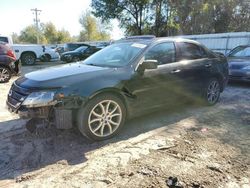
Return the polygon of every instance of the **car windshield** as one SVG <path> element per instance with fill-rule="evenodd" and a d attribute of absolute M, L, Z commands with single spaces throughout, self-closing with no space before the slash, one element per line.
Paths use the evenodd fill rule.
<path fill-rule="evenodd" d="M 124 43 L 120 43 L 114 44 L 103 49 L 88 58 L 84 61 L 82 62 L 88 65 L 100 66 L 109 67 L 121 67 L 125 66 L 135 57 L 141 52 L 144 50 L 147 45 L 146 43 L 131 42 L 128 42 Z"/>
<path fill-rule="evenodd" d="M 236 48 L 228 55 L 231 57 L 250 57 L 250 46 L 241 46 Z"/>
<path fill-rule="evenodd" d="M 79 52 L 83 52 L 86 48 L 87 50 L 88 46 L 82 46 L 78 48 L 73 51 Z"/>

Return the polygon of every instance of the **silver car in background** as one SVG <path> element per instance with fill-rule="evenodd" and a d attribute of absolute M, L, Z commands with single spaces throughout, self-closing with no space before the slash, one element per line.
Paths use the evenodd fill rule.
<path fill-rule="evenodd" d="M 229 66 L 229 80 L 233 81 L 246 81 L 250 82 L 250 45 L 247 45 L 243 46 L 239 46 L 230 51 L 227 57 Z"/>

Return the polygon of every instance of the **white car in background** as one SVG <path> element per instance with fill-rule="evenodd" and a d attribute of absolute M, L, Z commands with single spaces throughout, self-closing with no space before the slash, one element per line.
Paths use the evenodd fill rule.
<path fill-rule="evenodd" d="M 13 44 L 12 39 L 11 37 L 5 36 L 1 36 L 0 34 L 0 41 L 4 42 L 9 44 L 13 50 L 16 56 L 17 60 L 21 60 L 22 64 L 31 65 L 35 64 L 36 62 L 36 60 L 47 61 L 55 61 L 60 59 L 60 55 L 55 50 L 50 48 L 46 48 L 44 45 L 28 44 Z"/>
<path fill-rule="evenodd" d="M 45 62 L 54 61 L 58 61 L 60 58 L 60 56 L 58 52 L 54 49 L 48 47 L 42 46 L 43 50 L 43 55 L 39 58 L 40 60 Z"/>

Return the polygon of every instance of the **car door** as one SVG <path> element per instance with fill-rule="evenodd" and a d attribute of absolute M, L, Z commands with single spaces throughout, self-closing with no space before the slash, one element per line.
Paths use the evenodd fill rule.
<path fill-rule="evenodd" d="M 164 43 L 157 44 L 149 49 L 144 55 L 141 61 L 148 60 L 157 60 L 158 64 L 157 69 L 152 69 L 141 72 L 136 71 L 134 78 L 131 79 L 128 84 L 128 88 L 131 90 L 133 95 L 136 96 L 136 103 L 134 103 L 134 107 L 139 110 L 142 109 L 151 109 L 158 108 L 164 105 L 173 104 L 176 98 L 175 92 L 178 90 L 176 86 L 178 82 L 178 76 L 181 71 L 181 66 L 176 60 L 176 53 L 175 46 L 173 42 L 162 42 Z"/>
<path fill-rule="evenodd" d="M 200 94 L 200 92 L 206 83 L 207 79 L 209 79 L 211 75 L 212 70 L 214 67 L 214 62 L 216 61 L 213 57 L 209 57 L 209 55 L 203 47 L 193 43 L 189 42 L 177 42 L 176 45 L 178 49 L 177 59 L 182 64 L 182 68 L 183 90 L 186 91 L 182 93 L 186 96 L 193 97 L 194 97 L 194 94 Z"/>

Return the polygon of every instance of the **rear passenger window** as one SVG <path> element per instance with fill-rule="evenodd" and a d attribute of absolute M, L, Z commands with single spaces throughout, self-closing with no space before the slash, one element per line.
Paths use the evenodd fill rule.
<path fill-rule="evenodd" d="M 170 63 L 175 62 L 175 47 L 173 43 L 171 42 L 165 42 L 167 43 L 162 43 L 152 47 L 145 55 L 145 60 L 157 60 L 159 65 L 163 64 L 167 64 Z"/>
<path fill-rule="evenodd" d="M 179 43 L 180 53 L 180 60 L 188 60 L 197 59 L 206 58 L 207 56 L 207 54 L 205 50 L 201 47 L 197 45 L 190 43 L 185 42 L 181 42 Z"/>

